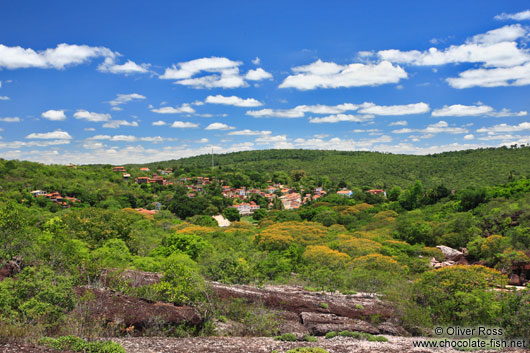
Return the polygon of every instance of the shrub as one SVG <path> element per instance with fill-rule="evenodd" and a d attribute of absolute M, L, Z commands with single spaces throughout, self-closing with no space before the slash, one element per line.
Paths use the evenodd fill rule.
<path fill-rule="evenodd" d="M 211 247 L 209 243 L 200 236 L 193 234 L 187 234 L 179 233 L 170 235 L 163 240 L 162 245 L 153 250 L 151 256 L 168 256 L 173 253 L 180 252 L 188 255 L 191 259 L 196 260 L 202 252 Z M 189 231 L 189 228 L 185 229 Z"/>
<path fill-rule="evenodd" d="M 260 234 L 255 237 L 255 241 L 263 248 L 267 250 L 283 250 L 289 247 L 290 244 L 294 242 L 303 245 L 309 245 L 322 242 L 322 240 L 327 234 L 327 229 L 318 223 L 308 222 L 285 222 L 283 223 L 276 223 L 269 226 L 262 230 Z"/>
<path fill-rule="evenodd" d="M 48 337 L 42 338 L 38 341 L 39 344 L 58 350 L 70 350 L 75 352 L 94 353 L 126 353 L 125 349 L 117 343 L 110 341 L 105 341 L 87 342 L 83 339 L 75 336 L 61 336 L 63 337 L 53 338 Z"/>
<path fill-rule="evenodd" d="M 517 291 L 510 294 L 503 304 L 503 313 L 501 317 L 501 325 L 505 330 L 506 337 L 530 339 L 530 290 L 527 290 L 521 291 Z"/>
<path fill-rule="evenodd" d="M 303 258 L 311 264 L 315 264 L 327 266 L 331 268 L 335 268 L 344 266 L 350 259 L 350 256 L 337 250 L 333 250 L 326 246 L 322 245 L 316 245 L 312 246 L 308 246 L 303 255 Z"/>
<path fill-rule="evenodd" d="M 493 324 L 500 312 L 500 304 L 496 299 L 496 294 L 488 289 L 499 283 L 502 277 L 498 271 L 478 265 L 466 266 L 457 265 L 423 273 L 414 286 L 418 303 L 429 308 L 434 322 L 444 324 Z"/>
<path fill-rule="evenodd" d="M 327 332 L 325 335 L 325 338 L 328 339 L 330 339 L 335 337 L 339 334 L 338 333 L 334 331 L 329 331 L 331 332 Z"/>
<path fill-rule="evenodd" d="M 298 347 L 293 349 L 292 349 L 285 352 L 286 353 L 329 353 L 328 351 L 320 347 Z"/>
<path fill-rule="evenodd" d="M 338 245 L 339 250 L 348 254 L 353 258 L 380 252 L 382 249 L 382 245 L 374 241 L 368 239 L 356 238 L 352 238 L 340 241 Z"/>
<path fill-rule="evenodd" d="M 303 337 L 303 341 L 312 342 L 316 342 L 319 340 L 316 337 L 308 335 L 307 335 Z"/>
<path fill-rule="evenodd" d="M 160 282 L 149 286 L 154 289 L 159 300 L 175 303 L 177 305 L 198 303 L 203 300 L 203 297 L 206 290 L 206 284 L 202 276 L 200 276 L 197 270 L 180 262 L 175 262 L 168 265 Z"/>
<path fill-rule="evenodd" d="M 296 336 L 292 333 L 285 333 L 283 334 L 275 337 L 275 340 L 284 341 L 295 341 L 297 340 Z"/>

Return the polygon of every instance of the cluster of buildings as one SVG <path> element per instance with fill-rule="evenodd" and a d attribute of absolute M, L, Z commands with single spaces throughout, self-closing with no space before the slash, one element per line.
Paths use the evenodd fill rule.
<path fill-rule="evenodd" d="M 63 197 L 59 192 L 55 192 L 49 193 L 45 191 L 41 190 L 35 190 L 30 193 L 35 197 L 43 197 L 49 199 L 53 202 L 59 204 L 64 208 L 68 208 L 71 207 L 71 203 L 81 202 L 76 198 L 74 197 L 67 197 L 69 196 Z"/>

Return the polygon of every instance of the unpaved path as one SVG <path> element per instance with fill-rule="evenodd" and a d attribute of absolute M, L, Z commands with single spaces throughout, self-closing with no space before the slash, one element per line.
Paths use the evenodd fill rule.
<path fill-rule="evenodd" d="M 211 337 L 177 338 L 138 337 L 134 338 L 113 338 L 113 340 L 123 345 L 128 353 L 255 353 L 270 353 L 274 350 L 283 353 L 288 350 L 297 347 L 306 347 L 317 346 L 325 349 L 332 353 L 379 353 L 412 352 L 420 353 L 435 352 L 458 352 L 453 350 L 414 348 L 412 343 L 419 338 L 384 336 L 390 339 L 388 343 L 361 341 L 356 339 L 344 337 L 336 337 L 332 339 L 326 339 L 318 336 L 318 342 L 285 342 L 277 341 L 272 338 L 262 337 Z M 486 351 L 473 351 L 477 353 Z M 516 350 L 509 350 L 515 353 Z M 522 349 L 516 352 L 523 352 Z"/>

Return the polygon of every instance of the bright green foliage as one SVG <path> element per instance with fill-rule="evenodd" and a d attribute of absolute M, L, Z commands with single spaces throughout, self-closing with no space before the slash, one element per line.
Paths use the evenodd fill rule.
<path fill-rule="evenodd" d="M 4 320 L 12 320 L 21 321 L 30 324 L 41 324 L 47 327 L 55 327 L 61 324 L 65 313 L 74 308 L 72 287 L 73 282 L 70 278 L 56 274 L 50 268 L 44 267 L 39 268 L 31 267 L 26 267 L 22 272 L 17 275 L 16 279 L 7 278 L 0 282 L 0 317 Z"/>
<path fill-rule="evenodd" d="M 291 349 L 285 352 L 288 353 L 329 353 L 328 351 L 320 347 L 296 347 L 298 348 Z"/>
<path fill-rule="evenodd" d="M 211 245 L 200 236 L 192 234 L 173 234 L 168 236 L 162 241 L 162 245 L 157 248 L 152 252 L 152 256 L 163 256 L 167 257 L 171 254 L 178 252 L 184 253 L 194 260 L 198 258 L 201 253 L 207 249 L 211 248 Z"/>
<path fill-rule="evenodd" d="M 496 292 L 489 290 L 492 286 L 499 284 L 502 277 L 499 272 L 479 265 L 466 266 L 457 265 L 423 273 L 415 285 L 416 300 L 422 305 L 426 306 L 430 311 L 434 321 L 441 324 L 493 324 L 498 316 L 501 308 Z"/>
<path fill-rule="evenodd" d="M 275 340 L 284 341 L 295 341 L 297 340 L 296 336 L 292 333 L 285 333 L 283 334 L 275 337 Z"/>
<path fill-rule="evenodd" d="M 151 286 L 158 293 L 157 295 L 159 299 L 179 305 L 196 303 L 204 299 L 203 296 L 206 289 L 206 285 L 203 278 L 199 274 L 197 270 L 180 262 L 174 262 L 167 265 L 162 280 L 158 283 Z"/>
<path fill-rule="evenodd" d="M 112 268 L 117 268 L 126 267 L 132 260 L 130 252 L 125 242 L 119 239 L 110 239 L 105 242 L 103 246 L 93 251 L 92 256 L 93 262 L 103 267 Z"/>
<path fill-rule="evenodd" d="M 117 343 L 110 341 L 103 341 L 87 342 L 83 339 L 75 336 L 62 336 L 57 338 L 46 337 L 39 340 L 39 344 L 50 347 L 57 350 L 70 350 L 75 352 L 92 353 L 126 353 L 125 349 Z"/>

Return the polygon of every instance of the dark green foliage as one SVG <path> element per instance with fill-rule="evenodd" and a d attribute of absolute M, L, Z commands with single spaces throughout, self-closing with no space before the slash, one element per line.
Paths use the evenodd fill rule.
<path fill-rule="evenodd" d="M 165 237 L 160 246 L 153 250 L 152 256 L 162 256 L 166 257 L 174 253 L 183 253 L 188 255 L 191 259 L 196 260 L 202 252 L 211 247 L 209 243 L 200 236 L 191 234 L 172 234 L 166 237 Z"/>
<path fill-rule="evenodd" d="M 505 328 L 505 333 L 507 337 L 516 338 L 530 339 L 530 290 L 517 291 L 510 293 L 504 298 L 501 319 L 501 326 Z"/>
<path fill-rule="evenodd" d="M 240 220 L 240 216 L 239 211 L 235 208 L 227 208 L 223 210 L 223 216 L 231 222 L 239 221 Z"/>

